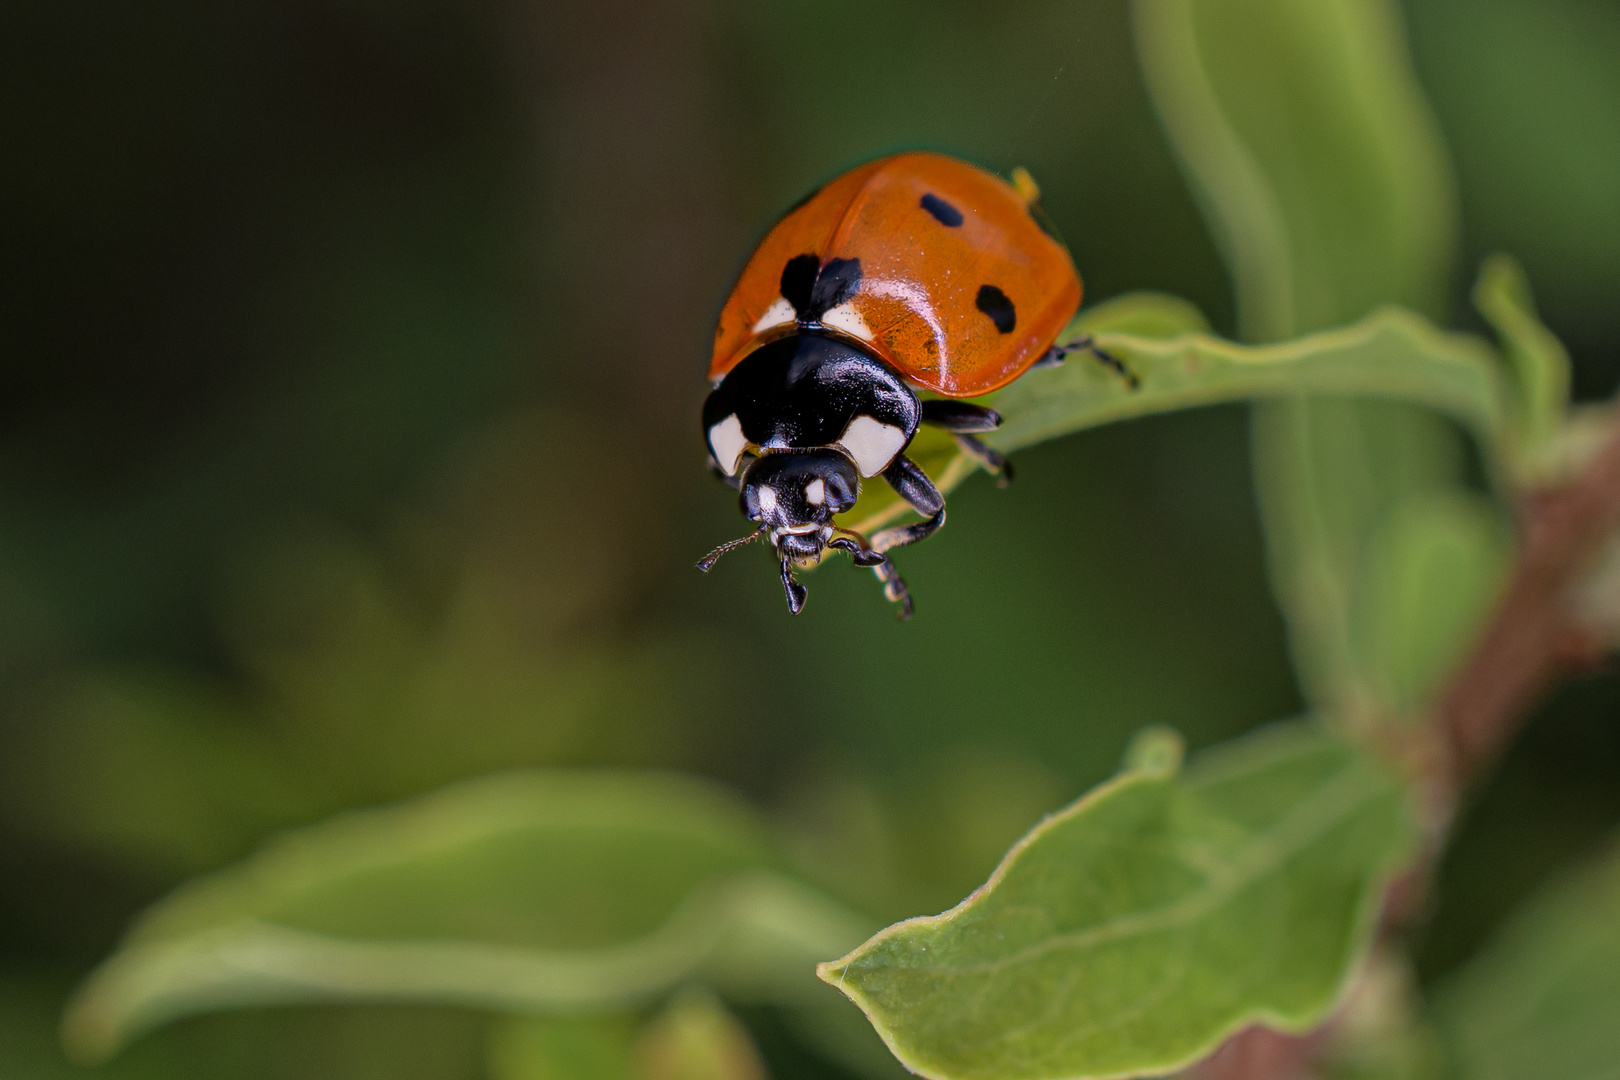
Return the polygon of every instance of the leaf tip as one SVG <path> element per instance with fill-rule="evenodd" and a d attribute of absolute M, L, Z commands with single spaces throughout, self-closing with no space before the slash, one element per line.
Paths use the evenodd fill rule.
<path fill-rule="evenodd" d="M 1166 726 L 1154 725 L 1141 730 L 1132 739 L 1125 752 L 1122 771 L 1155 775 L 1170 775 L 1179 771 L 1184 756 L 1185 742 L 1178 732 Z"/>
<path fill-rule="evenodd" d="M 844 979 L 851 957 L 847 956 L 838 960 L 822 962 L 816 965 L 816 974 L 819 979 L 847 994 L 843 985 Z"/>

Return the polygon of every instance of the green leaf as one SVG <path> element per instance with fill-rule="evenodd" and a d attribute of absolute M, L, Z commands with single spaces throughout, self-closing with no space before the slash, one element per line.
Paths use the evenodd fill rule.
<path fill-rule="evenodd" d="M 634 1026 L 629 1017 L 608 1017 L 583 1019 L 515 1016 L 498 1019 L 490 1035 L 488 1066 L 490 1080 L 633 1080 L 632 1049 Z"/>
<path fill-rule="evenodd" d="M 751 809 L 710 784 L 660 773 L 514 773 L 469 783 L 394 808 L 357 813 L 288 835 L 237 867 L 186 886 L 145 914 L 115 955 L 92 974 L 64 1021 L 67 1046 L 80 1058 L 101 1059 L 144 1030 L 189 1013 L 249 1005 L 324 1000 L 416 1000 L 530 1012 L 623 1008 L 656 996 L 691 978 L 705 977 L 740 995 L 779 1001 L 817 1000 L 825 992 L 809 975 L 812 962 L 845 949 L 870 932 L 870 924 L 778 872 L 764 832 Z"/>
<path fill-rule="evenodd" d="M 1156 105 L 1208 217 L 1233 275 L 1242 334 L 1252 340 L 1275 340 L 1344 323 L 1383 303 L 1399 303 L 1432 315 L 1443 309 L 1456 234 L 1456 195 L 1445 150 L 1407 56 L 1395 0 L 1134 0 L 1138 47 Z M 1419 492 L 1460 482 L 1464 463 L 1454 434 L 1416 410 L 1369 402 L 1302 400 L 1259 405 L 1255 411 L 1255 471 L 1273 583 L 1289 627 L 1291 645 L 1304 690 L 1319 711 L 1341 717 L 1391 714 L 1398 705 L 1381 697 L 1382 673 L 1366 669 L 1353 640 L 1366 546 L 1395 504 Z M 1491 469 L 1513 443 L 1507 424 L 1471 425 Z"/>
<path fill-rule="evenodd" d="M 1134 0 L 1138 50 L 1154 101 L 1208 217 L 1234 277 L 1242 335 L 1250 340 L 1275 340 L 1343 324 L 1384 303 L 1400 303 L 1432 315 L 1443 310 L 1456 233 L 1456 198 L 1444 146 L 1406 55 L 1397 4 L 1383 0 Z"/>
<path fill-rule="evenodd" d="M 983 438 L 998 450 L 1009 453 L 1051 439 L 1112 422 L 1210 404 L 1305 394 L 1369 397 L 1414 404 L 1449 415 L 1488 446 L 1496 445 L 1508 422 L 1499 365 L 1486 344 L 1474 337 L 1443 332 L 1421 317 L 1397 308 L 1383 308 L 1354 325 L 1268 346 L 1244 346 L 1192 329 L 1167 338 L 1101 328 L 1114 325 L 1166 330 L 1193 326 L 1193 311 L 1168 298 L 1128 296 L 1098 307 L 1095 323 L 1084 316 L 1065 334 L 1066 341 L 1091 332 L 1100 346 L 1126 364 L 1140 381 L 1137 390 L 1085 352 L 1074 354 L 1060 367 L 1032 371 L 984 401 L 1003 414 L 1003 426 Z M 911 452 L 945 492 L 970 474 L 975 466 L 955 451 L 947 436 L 924 429 Z M 863 531 L 897 518 L 902 511 L 884 485 L 870 484 L 846 526 Z"/>
<path fill-rule="evenodd" d="M 1338 1011 L 1313 1062 L 1313 1074 L 1324 1080 L 1441 1080 L 1447 1076 L 1444 1056 L 1431 1025 L 1427 1024 L 1415 979 L 1409 965 L 1396 946 L 1385 946 L 1373 952 Z"/>
<path fill-rule="evenodd" d="M 1059 339 L 1068 341 L 1086 334 L 1107 332 L 1126 333 L 1145 338 L 1168 338 L 1209 329 L 1207 321 L 1195 306 L 1180 298 L 1152 292 L 1129 293 L 1098 304 L 1080 313 Z M 960 452 L 951 436 L 936 428 L 921 428 L 907 450 L 907 455 L 925 471 L 942 493 L 948 493 L 979 468 L 976 462 Z M 839 521 L 843 527 L 866 534 L 907 514 L 908 508 L 886 483 L 866 483 L 856 506 Z M 1043 372 L 1030 372 L 1023 379 L 1038 377 Z M 1077 358 L 1076 363 L 1085 364 L 1084 358 Z"/>
<path fill-rule="evenodd" d="M 1200 758 L 1183 777 L 1158 741 L 1133 749 L 1135 767 L 1042 822 L 1013 849 L 984 887 L 943 915 L 899 922 L 818 973 L 857 1002 L 904 1065 L 935 1080 L 1113 1077 L 1159 1074 L 1200 1059 L 1234 1031 L 1254 1021 L 1293 1032 L 1313 1027 L 1335 1006 L 1375 927 L 1383 888 L 1410 848 L 1413 832 L 1401 786 L 1381 768 L 1321 725 L 1305 722 L 1274 727 Z"/>
<path fill-rule="evenodd" d="M 1506 575 L 1511 547 L 1507 522 L 1493 505 L 1478 496 L 1456 490 L 1415 497 L 1395 506 L 1369 540 L 1353 622 L 1360 667 L 1368 672 L 1380 700 L 1392 702 L 1403 714 L 1414 715 L 1422 709 L 1474 639 Z"/>
<path fill-rule="evenodd" d="M 1576 875 L 1547 887 L 1509 920 L 1473 961 L 1441 987 L 1434 1002 L 1437 1020 L 1452 1049 L 1460 1080 L 1591 1080 L 1620 1077 L 1620 925 L 1620 843 L 1615 843 L 1596 861 Z"/>
<path fill-rule="evenodd" d="M 750 1033 L 711 993 L 690 987 L 678 994 L 641 1034 L 636 1047 L 636 1077 L 640 1080 L 765 1080 L 765 1067 Z"/>
<path fill-rule="evenodd" d="M 1005 418 L 1002 427 L 985 438 L 997 448 L 1008 452 L 1058 436 L 1120 420 L 1215 403 L 1308 394 L 1373 397 L 1420 405 L 1446 414 L 1491 441 L 1505 422 L 1500 375 L 1488 347 L 1475 338 L 1440 331 L 1425 319 L 1398 308 L 1385 308 L 1350 326 L 1267 346 L 1242 346 L 1198 332 L 1165 339 L 1098 331 L 1097 344 L 1129 366 L 1141 383 L 1135 391 L 1109 369 L 1079 353 L 1060 367 L 1030 372 L 988 400 Z"/>
<path fill-rule="evenodd" d="M 1367 546 L 1396 505 L 1448 491 L 1462 467 L 1461 448 L 1440 417 L 1386 404 L 1312 399 L 1255 410 L 1252 427 L 1252 457 L 1273 590 L 1287 619 L 1294 665 L 1307 698 L 1328 714 L 1347 721 L 1382 720 L 1398 712 L 1394 702 L 1381 694 L 1380 672 L 1368 670 L 1364 657 L 1382 652 L 1383 645 L 1356 640 L 1355 613 L 1362 606 Z"/>
<path fill-rule="evenodd" d="M 1570 389 L 1570 362 L 1562 343 L 1539 320 L 1528 280 L 1519 264 L 1508 256 L 1496 255 L 1484 262 L 1473 295 L 1475 305 L 1497 330 L 1515 378 L 1515 414 L 1519 454 L 1533 459 L 1563 426 L 1568 409 Z"/>

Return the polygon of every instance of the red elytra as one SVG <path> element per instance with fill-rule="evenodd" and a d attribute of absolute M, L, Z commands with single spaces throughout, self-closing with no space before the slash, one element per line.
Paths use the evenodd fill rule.
<path fill-rule="evenodd" d="M 1083 286 L 1065 247 L 1042 230 L 1029 199 L 1010 183 L 960 160 L 933 153 L 904 153 L 864 164 L 832 180 L 786 214 L 765 237 L 743 271 L 720 316 L 708 377 L 717 381 L 762 344 L 800 329 L 793 308 L 783 297 L 784 270 L 793 259 L 812 255 L 821 267 L 840 259 L 859 259 L 859 282 L 846 301 L 822 315 L 819 331 L 856 342 L 918 386 L 953 399 L 986 394 L 1010 382 L 1043 357 L 1079 307 Z"/>

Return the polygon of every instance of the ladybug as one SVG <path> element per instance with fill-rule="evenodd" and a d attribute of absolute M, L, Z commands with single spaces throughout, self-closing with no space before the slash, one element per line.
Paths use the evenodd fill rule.
<path fill-rule="evenodd" d="M 904 619 L 913 613 L 910 593 L 886 553 L 934 534 L 945 521 L 945 500 L 926 474 L 904 454 L 920 424 L 937 425 L 1003 484 L 1012 470 L 1005 459 L 974 436 L 1000 426 L 997 412 L 963 400 L 994 392 L 1037 364 L 1059 362 L 1066 351 L 1093 347 L 1087 339 L 1066 347 L 1053 344 L 1078 309 L 1083 287 L 1066 249 L 1044 225 L 1028 174 L 1017 174 L 1017 186 L 963 161 L 933 153 L 904 153 L 867 163 L 838 176 L 787 211 L 751 256 L 720 314 L 709 373 L 713 388 L 701 410 L 711 469 L 735 491 L 754 532 L 717 548 L 697 564 L 705 572 L 726 552 L 763 537 L 774 546 L 790 612 L 801 612 L 808 591 L 792 575 L 837 548 L 873 570 Z M 854 507 L 863 481 L 881 476 L 924 520 L 879 531 L 869 539 L 835 525 L 835 516 Z M 1130 379 L 1118 362 L 1100 352 L 1098 357 Z"/>

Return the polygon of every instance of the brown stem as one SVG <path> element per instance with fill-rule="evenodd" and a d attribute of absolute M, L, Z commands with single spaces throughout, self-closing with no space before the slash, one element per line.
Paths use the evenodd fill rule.
<path fill-rule="evenodd" d="M 1243 1030 L 1224 1043 L 1216 1052 L 1184 1074 L 1185 1080 L 1306 1080 L 1310 1075 L 1311 1060 L 1327 1039 L 1327 1026 L 1300 1036 L 1284 1035 L 1260 1026 L 1253 1026 Z"/>
<path fill-rule="evenodd" d="M 1528 497 L 1520 508 L 1521 548 L 1510 581 L 1481 639 L 1439 699 L 1433 722 L 1451 753 L 1451 785 L 1458 789 L 1503 752 L 1531 708 L 1563 675 L 1591 663 L 1602 648 L 1570 614 L 1568 601 L 1574 578 L 1593 558 L 1606 536 L 1620 526 L 1620 431 L 1619 427 L 1570 484 Z"/>
<path fill-rule="evenodd" d="M 1618 422 L 1611 436 L 1571 482 L 1527 496 L 1519 508 L 1520 549 L 1507 585 L 1482 635 L 1437 700 L 1430 723 L 1448 758 L 1436 782 L 1446 803 L 1501 754 L 1527 718 L 1529 711 L 1562 677 L 1601 658 L 1603 645 L 1571 615 L 1568 602 L 1575 580 L 1597 554 L 1606 537 L 1620 527 L 1620 426 Z M 1331 1023 L 1302 1036 L 1286 1036 L 1257 1026 L 1244 1030 L 1187 1073 L 1190 1080 L 1299 1080 L 1310 1075 L 1310 1061 L 1331 1033 Z M 1413 888 L 1414 875 L 1406 875 L 1392 886 L 1389 908 L 1394 911 L 1412 908 L 1410 896 L 1403 902 L 1396 893 Z"/>

